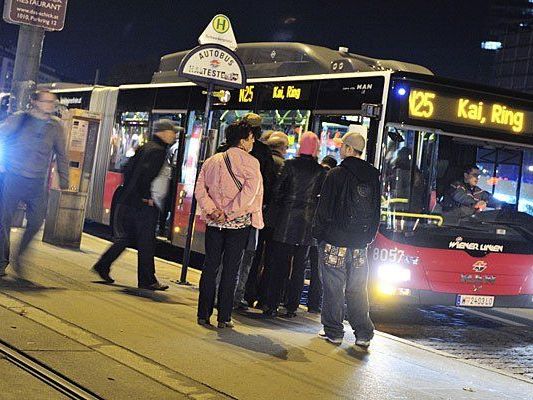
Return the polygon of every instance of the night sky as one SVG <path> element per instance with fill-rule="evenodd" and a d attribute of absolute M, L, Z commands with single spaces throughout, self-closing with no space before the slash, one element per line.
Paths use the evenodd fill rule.
<path fill-rule="evenodd" d="M 369 1 L 347 0 L 336 1 L 298 0 L 228 0 L 224 1 L 200 0 L 192 1 L 164 0 L 69 0 L 64 31 L 47 33 L 43 55 L 43 62 L 76 81 L 92 82 L 98 67 L 104 79 L 113 66 L 131 61 L 158 60 L 161 55 L 194 47 L 200 34 L 215 14 L 224 13 L 230 18 L 238 42 L 269 41 L 296 41 L 336 48 L 346 45 L 351 52 L 378 58 L 389 58 L 421 64 L 440 75 L 468 80 L 475 80 L 478 70 L 481 41 L 484 37 L 488 1 L 480 0 L 458 1 L 454 0 L 396 1 L 373 0 Z M 16 44 L 18 26 L 2 22 L 0 26 L 0 40 L 4 43 Z"/>

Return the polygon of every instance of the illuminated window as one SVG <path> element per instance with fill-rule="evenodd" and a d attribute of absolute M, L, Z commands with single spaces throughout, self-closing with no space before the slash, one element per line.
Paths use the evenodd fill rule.
<path fill-rule="evenodd" d="M 481 47 L 482 49 L 495 51 L 501 49 L 502 47 L 502 43 L 498 41 L 485 41 L 481 43 Z"/>

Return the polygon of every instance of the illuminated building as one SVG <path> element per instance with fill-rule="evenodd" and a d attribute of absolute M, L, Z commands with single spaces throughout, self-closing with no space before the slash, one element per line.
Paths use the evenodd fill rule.
<path fill-rule="evenodd" d="M 533 93 L 533 0 L 493 0 L 490 4 L 488 34 L 481 44 L 483 54 L 482 67 L 480 73 L 480 79 L 487 78 L 490 83 L 500 87 Z"/>

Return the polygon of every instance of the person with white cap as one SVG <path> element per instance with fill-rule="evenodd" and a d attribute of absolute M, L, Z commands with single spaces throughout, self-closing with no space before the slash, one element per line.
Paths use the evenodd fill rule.
<path fill-rule="evenodd" d="M 323 287 L 321 318 L 323 328 L 318 335 L 336 345 L 342 343 L 344 332 L 344 304 L 347 303 L 348 320 L 356 336 L 356 345 L 365 348 L 369 346 L 374 333 L 374 326 L 369 316 L 369 306 L 367 286 L 368 276 L 367 247 L 375 238 L 380 220 L 380 190 L 379 171 L 369 163 L 361 159 L 366 145 L 366 140 L 360 133 L 349 132 L 343 136 L 340 155 L 343 160 L 339 166 L 330 170 L 323 184 L 313 228 L 313 236 L 318 240 L 319 261 Z"/>
<path fill-rule="evenodd" d="M 105 283 L 111 283 L 115 281 L 109 276 L 111 265 L 132 242 L 136 243 L 138 251 L 138 287 L 142 289 L 155 290 L 166 290 L 170 286 L 159 283 L 155 275 L 154 255 L 155 251 L 155 235 L 158 216 L 158 197 L 154 196 L 152 184 L 160 173 L 166 158 L 168 146 L 175 142 L 177 132 L 183 129 L 170 119 L 161 119 L 153 124 L 153 138 L 138 149 L 135 154 L 128 162 L 125 168 L 123 189 L 118 196 L 113 214 L 113 230 L 114 238 L 112 246 L 104 253 L 92 269 Z"/>

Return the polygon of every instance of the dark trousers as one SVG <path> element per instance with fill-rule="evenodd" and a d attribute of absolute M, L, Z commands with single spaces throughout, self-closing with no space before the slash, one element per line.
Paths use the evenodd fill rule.
<path fill-rule="evenodd" d="M 109 271 L 113 262 L 117 259 L 128 246 L 136 245 L 138 252 L 138 286 L 147 286 L 156 283 L 154 258 L 155 250 L 155 231 L 157 223 L 158 211 L 156 207 L 144 205 L 140 208 L 137 208 L 122 204 L 117 204 L 114 213 L 113 229 L 114 233 L 113 243 L 96 264 L 99 268 Z"/>
<path fill-rule="evenodd" d="M 44 220 L 47 202 L 45 180 L 41 178 L 28 178 L 18 175 L 10 173 L 5 173 L 3 179 L 0 209 L 0 270 L 5 269 L 9 262 L 10 233 L 13 217 L 17 210 L 19 202 L 26 202 L 26 213 L 27 225 L 19 246 L 16 259 L 23 255 L 32 239 L 38 232 Z"/>
<path fill-rule="evenodd" d="M 266 288 L 268 287 L 269 253 L 268 249 L 272 234 L 272 228 L 266 227 L 259 231 L 258 244 L 246 284 L 244 299 L 250 304 L 257 300 L 263 303 L 265 302 L 266 294 Z"/>
<path fill-rule="evenodd" d="M 201 276 L 199 290 L 200 288 L 197 317 L 203 319 L 209 319 L 213 312 L 216 289 L 216 281 L 219 268 L 222 263 L 222 268 L 217 300 L 218 314 L 217 318 L 219 322 L 226 322 L 230 321 L 237 278 L 239 268 L 248 238 L 250 228 L 236 229 L 221 229 L 207 226 L 205 236 L 205 261 Z"/>
<path fill-rule="evenodd" d="M 308 295 L 307 308 L 315 310 L 320 310 L 321 306 L 322 298 L 322 285 L 320 271 L 318 263 L 318 250 L 317 246 L 311 246 L 309 252 L 309 257 L 308 257 L 310 268 L 310 282 Z"/>
<path fill-rule="evenodd" d="M 272 267 L 270 272 L 270 276 L 267 299 L 267 307 L 270 309 L 276 309 L 280 303 L 283 290 L 288 277 L 287 288 L 287 300 L 286 307 L 289 312 L 295 312 L 299 305 L 302 289 L 303 291 L 305 264 L 309 249 L 309 246 L 297 245 L 293 245 L 274 241 L 272 244 L 275 251 L 272 258 Z M 292 261 L 292 269 L 291 266 L 291 259 Z"/>

